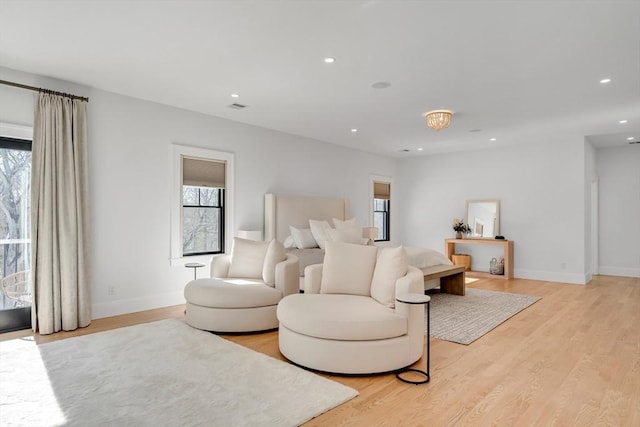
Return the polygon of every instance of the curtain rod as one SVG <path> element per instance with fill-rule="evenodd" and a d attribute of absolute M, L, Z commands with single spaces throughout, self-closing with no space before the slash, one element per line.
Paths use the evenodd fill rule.
<path fill-rule="evenodd" d="M 3 80 L 0 80 L 0 84 L 31 90 L 60 96 L 67 97 L 73 99 L 81 100 L 82 101 L 89 102 L 89 98 L 61 92 L 51 90 L 22 84 Z"/>

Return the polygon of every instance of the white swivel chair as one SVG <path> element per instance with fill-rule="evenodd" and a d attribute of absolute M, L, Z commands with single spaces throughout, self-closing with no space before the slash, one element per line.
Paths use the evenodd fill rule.
<path fill-rule="evenodd" d="M 409 266 L 404 248 L 382 248 L 378 257 L 378 247 L 332 242 L 327 242 L 324 264 L 310 266 L 305 269 L 305 293 L 286 296 L 279 304 L 277 313 L 280 324 L 279 333 L 279 347 L 282 354 L 291 361 L 299 365 L 321 371 L 346 374 L 366 374 L 393 371 L 409 366 L 421 358 L 423 352 L 425 329 L 425 305 L 409 304 L 395 301 L 396 297 L 411 293 L 424 294 L 423 275 L 417 268 Z"/>
<path fill-rule="evenodd" d="M 283 246 L 279 241 L 261 242 L 235 238 L 232 253 L 212 257 L 210 264 L 211 278 L 193 280 L 186 285 L 184 292 L 186 303 L 186 322 L 196 328 L 209 331 L 234 333 L 263 331 L 278 328 L 276 312 L 278 302 L 287 295 L 299 292 L 299 269 L 297 257 L 286 254 Z"/>

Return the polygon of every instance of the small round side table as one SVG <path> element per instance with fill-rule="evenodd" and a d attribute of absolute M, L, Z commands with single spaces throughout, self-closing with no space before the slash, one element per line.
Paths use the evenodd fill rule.
<path fill-rule="evenodd" d="M 403 294 L 397 297 L 395 301 L 408 304 L 426 304 L 427 316 L 427 350 L 426 371 L 412 368 L 404 368 L 396 373 L 396 377 L 403 382 L 416 385 L 428 383 L 430 380 L 430 303 L 431 297 L 427 295 L 413 293 L 409 294 Z M 425 380 L 415 381 L 406 379 L 402 377 L 402 374 L 407 372 L 415 372 L 425 377 Z"/>
<path fill-rule="evenodd" d="M 205 266 L 205 264 L 197 263 L 187 263 L 183 265 L 187 268 L 192 268 L 194 272 L 194 280 L 198 279 L 197 278 L 197 269 Z"/>

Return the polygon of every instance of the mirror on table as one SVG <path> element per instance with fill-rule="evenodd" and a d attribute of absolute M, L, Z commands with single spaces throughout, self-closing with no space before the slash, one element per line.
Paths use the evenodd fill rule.
<path fill-rule="evenodd" d="M 466 217 L 465 221 L 469 226 L 471 230 L 469 234 L 469 238 L 487 238 L 491 239 L 500 234 L 499 226 L 500 200 L 468 200 L 467 203 Z"/>

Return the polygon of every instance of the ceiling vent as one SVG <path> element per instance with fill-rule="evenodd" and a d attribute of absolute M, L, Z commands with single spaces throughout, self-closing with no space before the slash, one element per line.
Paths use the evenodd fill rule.
<path fill-rule="evenodd" d="M 234 103 L 230 105 L 227 107 L 240 110 L 246 108 L 247 106 L 242 104 L 236 103 Z"/>
<path fill-rule="evenodd" d="M 640 140 L 636 140 L 634 141 L 629 141 L 629 144 L 640 144 Z"/>

